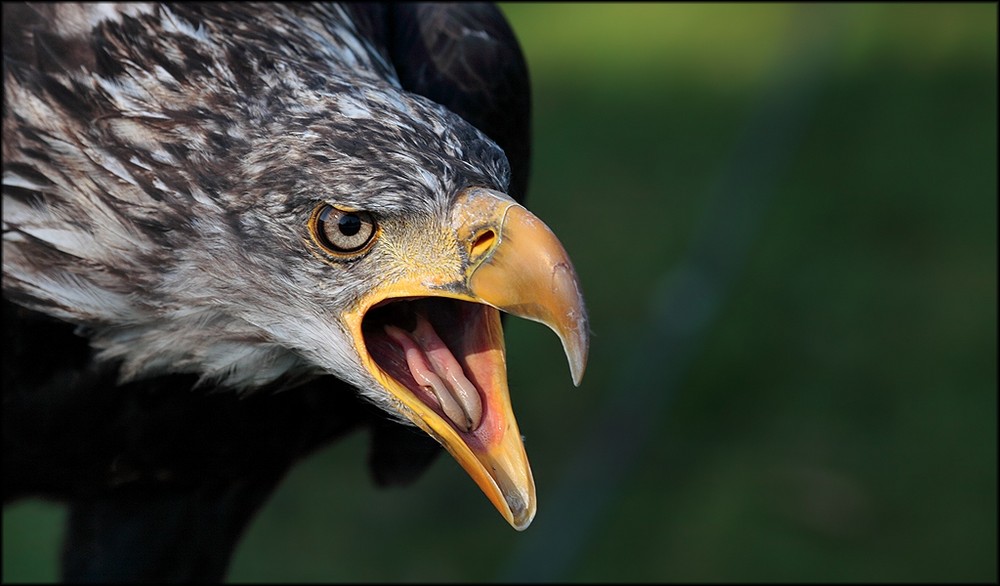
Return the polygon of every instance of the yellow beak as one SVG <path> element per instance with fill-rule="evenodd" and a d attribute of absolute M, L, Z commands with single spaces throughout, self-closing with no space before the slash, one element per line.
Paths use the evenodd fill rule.
<path fill-rule="evenodd" d="M 456 199 L 440 255 L 461 259 L 459 270 L 423 268 L 382 284 L 345 316 L 363 363 L 373 378 L 389 392 L 400 412 L 440 442 L 455 458 L 516 530 L 527 528 L 534 516 L 536 504 L 533 479 L 511 404 L 507 381 L 503 333 L 498 310 L 548 325 L 561 338 L 575 385 L 580 383 L 586 363 L 589 338 L 586 311 L 577 276 L 563 246 L 542 221 L 505 195 L 482 188 L 469 188 Z M 440 267 L 455 266 L 442 260 Z"/>

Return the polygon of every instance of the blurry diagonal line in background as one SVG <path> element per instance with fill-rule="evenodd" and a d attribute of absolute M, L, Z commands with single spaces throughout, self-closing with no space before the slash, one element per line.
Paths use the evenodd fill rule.
<path fill-rule="evenodd" d="M 589 427 L 593 432 L 580 440 L 580 447 L 562 479 L 547 498 L 544 514 L 535 519 L 498 580 L 508 582 L 567 581 L 606 509 L 623 482 L 669 404 L 734 283 L 739 278 L 768 203 L 804 131 L 848 14 L 849 6 L 802 5 L 794 15 L 784 59 L 776 64 L 758 107 L 752 113 L 729 158 L 721 164 L 717 180 L 707 195 L 707 205 L 684 258 L 661 277 L 649 300 L 647 330 L 637 337 L 637 345 L 623 352 L 615 386 L 606 392 L 606 406 L 596 411 L 602 416 Z"/>

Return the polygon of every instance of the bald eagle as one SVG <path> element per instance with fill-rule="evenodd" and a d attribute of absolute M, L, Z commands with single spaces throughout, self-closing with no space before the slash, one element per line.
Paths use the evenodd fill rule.
<path fill-rule="evenodd" d="M 584 372 L 589 338 L 584 302 L 572 263 L 552 231 L 522 205 L 528 175 L 530 106 L 527 71 L 514 35 L 498 10 L 490 5 L 355 4 L 3 4 L 4 86 L 3 120 L 4 502 L 30 494 L 66 500 L 71 507 L 62 563 L 67 580 L 217 580 L 223 578 L 233 549 L 248 521 L 297 460 L 354 428 L 372 429 L 371 469 L 381 484 L 406 483 L 425 469 L 441 444 L 458 461 L 513 528 L 525 529 L 535 514 L 534 484 L 508 393 L 501 312 L 547 324 L 560 336 L 576 385 Z"/>

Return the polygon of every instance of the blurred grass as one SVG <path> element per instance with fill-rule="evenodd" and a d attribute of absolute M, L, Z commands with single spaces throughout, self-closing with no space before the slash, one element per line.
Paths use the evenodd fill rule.
<path fill-rule="evenodd" d="M 593 430 L 625 359 L 644 330 L 657 281 L 680 262 L 724 163 L 779 64 L 801 46 L 803 12 L 839 27 L 834 54 L 791 162 L 780 174 L 740 277 L 722 305 L 655 432 L 563 580 L 579 581 L 997 581 L 997 9 L 995 4 L 634 4 L 504 4 L 530 64 L 534 84 L 536 149 L 529 206 L 557 232 L 580 273 L 592 319 L 591 361 L 582 388 L 572 389 L 559 344 L 543 327 L 509 319 L 507 333 L 512 397 L 535 474 L 539 500 L 537 525 L 545 524 L 551 496 L 582 438 Z M 231 581 L 487 581 L 503 575 L 528 536 L 510 530 L 456 464 L 444 457 L 415 486 L 398 490 L 375 490 L 365 471 L 366 438 L 359 435 L 325 450 L 296 469 L 252 526 L 236 556 Z M 28 501 L 4 509 L 3 581 L 53 581 L 63 512 L 60 506 Z"/>

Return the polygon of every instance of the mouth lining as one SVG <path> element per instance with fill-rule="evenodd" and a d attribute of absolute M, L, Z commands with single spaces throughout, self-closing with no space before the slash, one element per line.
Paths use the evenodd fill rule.
<path fill-rule="evenodd" d="M 482 304 L 441 297 L 418 297 L 385 300 L 369 309 L 362 321 L 362 333 L 367 351 L 378 368 L 432 410 L 467 440 L 474 442 L 483 421 L 491 419 L 490 404 L 486 390 L 496 378 L 495 370 L 505 368 L 503 362 L 488 358 L 498 343 L 488 327 L 489 312 L 498 310 Z M 446 370 L 440 366 L 442 356 L 454 367 Z"/>

